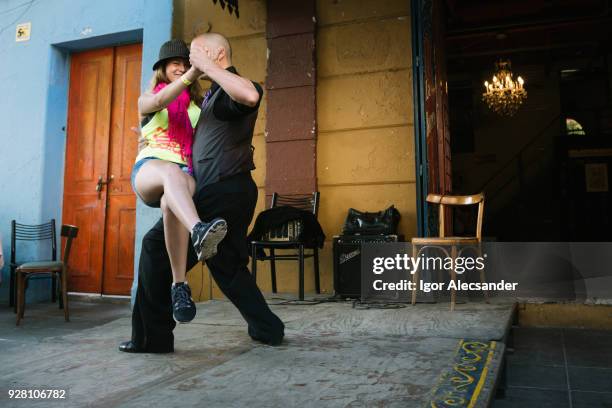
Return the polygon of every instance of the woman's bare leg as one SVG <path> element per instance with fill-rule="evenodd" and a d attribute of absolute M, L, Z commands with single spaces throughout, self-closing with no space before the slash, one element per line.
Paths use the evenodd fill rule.
<path fill-rule="evenodd" d="M 138 192 L 145 202 L 155 202 L 161 200 L 162 193 L 165 198 L 165 204 L 186 229 L 190 232 L 196 254 L 199 260 L 203 261 L 215 255 L 217 251 L 217 245 L 225 237 L 227 230 L 227 225 L 226 221 L 218 217 L 207 223 L 202 222 L 199 217 L 192 198 L 195 187 L 195 182 L 193 178 L 182 171 L 177 164 L 160 160 L 151 160 L 144 164 L 136 176 L 135 185 Z"/>
<path fill-rule="evenodd" d="M 146 163 L 137 174 L 135 182 L 138 192 L 145 201 L 151 202 L 160 201 L 163 216 L 165 245 L 169 255 L 173 277 L 173 282 L 184 282 L 186 277 L 186 260 L 189 242 L 189 232 L 185 226 L 174 213 L 169 203 L 169 194 L 165 192 L 167 183 L 176 182 L 177 175 L 172 172 L 172 166 L 183 174 L 178 175 L 183 177 L 183 183 L 179 184 L 186 187 L 186 191 L 178 193 L 190 197 L 189 201 L 195 212 L 195 207 L 191 198 L 195 189 L 195 183 L 193 178 L 182 172 L 177 165 L 159 160 L 155 160 Z M 170 177 L 164 177 L 160 173 L 170 173 Z M 170 194 L 175 193 L 177 189 L 170 188 Z M 199 221 L 196 212 L 194 225 Z M 160 190 L 163 195 L 159 198 Z"/>
<path fill-rule="evenodd" d="M 166 204 L 169 208 L 188 231 L 191 231 L 196 224 L 201 221 L 197 213 L 192 197 L 195 186 L 193 178 L 182 171 L 177 164 L 161 160 L 151 160 L 144 164 L 136 176 L 135 183 L 137 189 L 142 198 L 146 201 L 152 202 L 159 201 L 162 194 L 166 197 Z"/>
<path fill-rule="evenodd" d="M 170 261 L 173 278 L 173 283 L 182 282 L 186 281 L 186 261 L 189 242 L 189 233 L 170 209 L 167 204 L 166 195 L 161 196 L 161 208 L 163 216 L 164 232 L 164 238 Z"/>

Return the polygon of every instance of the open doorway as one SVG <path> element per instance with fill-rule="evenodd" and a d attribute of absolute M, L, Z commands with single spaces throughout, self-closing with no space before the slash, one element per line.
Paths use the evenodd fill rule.
<path fill-rule="evenodd" d="M 610 97 L 612 84 L 612 16 L 604 0 L 568 0 L 561 2 L 519 0 L 502 4 L 482 0 L 444 1 L 446 9 L 446 40 L 453 193 L 468 194 L 484 191 L 486 195 L 484 236 L 501 241 L 609 241 L 611 232 L 609 182 L 612 164 L 612 101 Z M 528 96 L 513 115 L 499 115 L 483 99 L 484 81 L 492 82 L 496 61 L 511 61 L 514 83 L 520 74 Z"/>

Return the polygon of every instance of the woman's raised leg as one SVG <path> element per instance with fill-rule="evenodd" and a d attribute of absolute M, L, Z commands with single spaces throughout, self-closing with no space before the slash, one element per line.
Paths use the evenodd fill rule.
<path fill-rule="evenodd" d="M 181 172 L 177 165 L 159 160 L 153 160 L 144 164 L 136 176 L 135 185 L 140 196 L 147 202 L 160 202 L 164 227 L 164 239 L 172 271 L 173 281 L 171 294 L 173 310 L 173 315 L 176 321 L 183 323 L 193 320 L 196 313 L 196 307 L 191 296 L 191 291 L 186 281 L 186 264 L 189 241 L 189 234 L 187 229 L 173 212 L 169 204 L 169 195 L 177 192 L 170 188 L 166 194 L 166 184 L 177 181 L 172 177 L 167 177 L 168 173 L 175 175 L 174 168 Z M 195 189 L 195 182 L 191 177 L 183 173 L 184 181 L 178 185 L 184 187 L 187 191 L 180 191 L 180 195 L 186 195 L 190 198 L 189 202 L 195 210 L 191 197 Z M 200 223 L 196 212 L 196 224 Z M 160 191 L 164 194 L 160 196 Z"/>
<path fill-rule="evenodd" d="M 204 223 L 200 220 L 192 198 L 195 187 L 195 183 L 192 177 L 184 173 L 176 164 L 160 160 L 151 160 L 143 165 L 136 177 L 135 182 L 141 196 L 146 201 L 156 201 L 161 199 L 161 194 L 165 195 L 165 201 L 167 206 L 186 229 L 191 232 L 192 240 L 199 260 L 205 260 L 215 255 L 218 243 L 224 238 L 227 230 L 227 223 L 221 219 L 216 219 L 208 223 Z M 159 180 L 163 181 L 160 190 L 159 186 Z"/>
<path fill-rule="evenodd" d="M 177 164 L 161 160 L 151 160 L 144 164 L 136 176 L 135 184 L 144 200 L 148 202 L 148 195 L 152 196 L 153 201 L 159 201 L 162 194 L 166 197 L 166 204 L 188 231 L 191 231 L 196 224 L 200 221 L 192 197 L 195 185 L 192 177 L 184 173 Z"/>
<path fill-rule="evenodd" d="M 164 237 L 171 264 L 174 283 L 185 281 L 186 267 L 187 246 L 189 243 L 189 234 L 187 229 L 175 215 L 168 204 L 168 194 L 165 194 L 165 184 L 172 180 L 165 179 L 163 174 L 169 171 L 174 167 L 181 171 L 176 164 L 158 160 L 153 160 L 144 164 L 136 176 L 135 185 L 140 196 L 147 202 L 160 202 L 160 206 L 163 215 L 164 231 Z M 188 178 L 183 184 L 186 189 L 185 194 L 191 197 L 195 188 L 195 184 L 192 178 L 183 173 L 183 177 Z M 199 221 L 196 214 L 196 223 Z M 193 206 L 193 200 L 190 205 Z"/>

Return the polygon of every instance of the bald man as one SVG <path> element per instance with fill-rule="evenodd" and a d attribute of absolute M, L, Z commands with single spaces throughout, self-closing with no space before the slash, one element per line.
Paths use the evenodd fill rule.
<path fill-rule="evenodd" d="M 200 117 L 195 129 L 193 152 L 193 167 L 196 186 L 194 201 L 200 217 L 204 222 L 220 216 L 227 221 L 228 231 L 224 240 L 219 244 L 217 254 L 206 261 L 211 274 L 227 298 L 237 307 L 247 323 L 249 336 L 254 340 L 271 345 L 280 345 L 284 336 L 284 324 L 269 308 L 247 267 L 248 257 L 246 234 L 254 214 L 258 191 L 250 172 L 254 169 L 252 141 L 254 127 L 263 91 L 260 85 L 240 76 L 231 63 L 232 52 L 229 42 L 221 34 L 207 33 L 194 39 L 191 44 L 191 64 L 213 83 L 204 100 Z M 132 317 L 132 339 L 119 345 L 120 351 L 137 353 L 164 353 L 174 351 L 173 321 L 170 291 L 172 280 L 170 264 L 164 240 L 163 224 L 161 218 L 143 239 L 139 266 L 138 287 Z M 191 269 L 198 261 L 191 245 L 188 253 L 187 270 Z"/>

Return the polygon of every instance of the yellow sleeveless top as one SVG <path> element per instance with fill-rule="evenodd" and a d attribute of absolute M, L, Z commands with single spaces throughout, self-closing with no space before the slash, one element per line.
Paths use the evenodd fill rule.
<path fill-rule="evenodd" d="M 136 162 L 147 157 L 152 157 L 180 164 L 187 164 L 181 154 L 180 145 L 169 138 L 168 131 L 169 122 L 167 109 L 162 109 L 154 114 L 152 118 L 141 130 L 142 135 L 145 139 L 146 145 L 139 153 L 136 158 Z M 188 114 L 193 128 L 195 128 L 200 115 L 200 108 L 191 100 L 188 110 Z"/>

